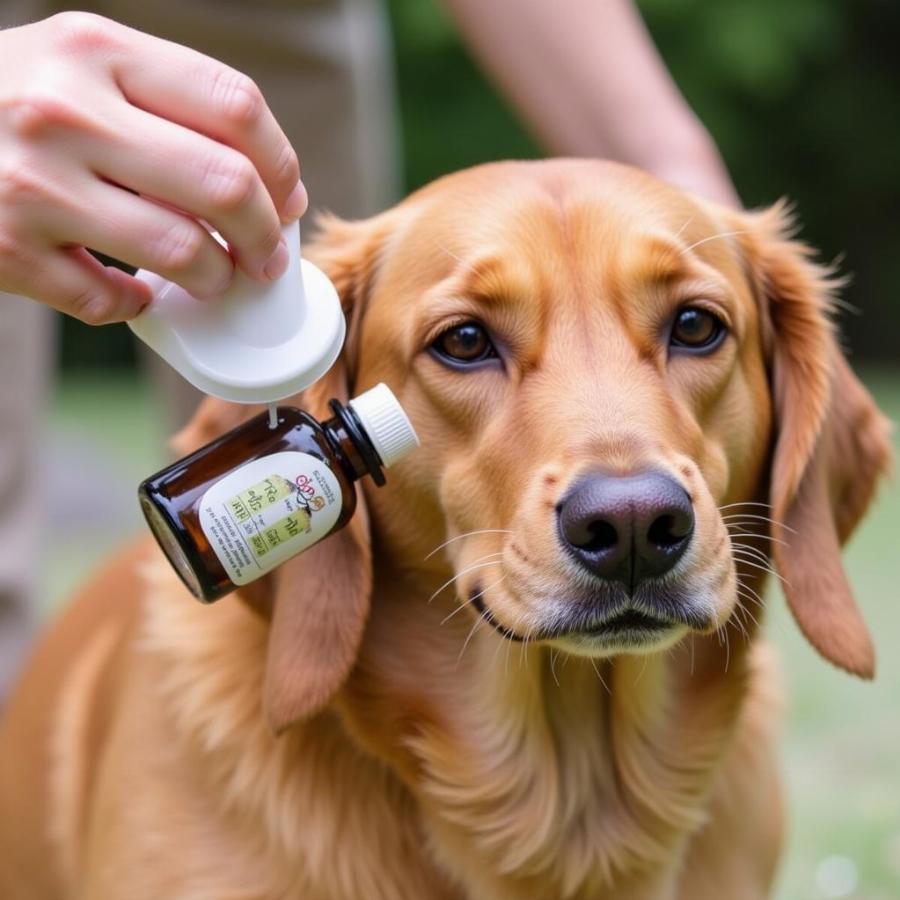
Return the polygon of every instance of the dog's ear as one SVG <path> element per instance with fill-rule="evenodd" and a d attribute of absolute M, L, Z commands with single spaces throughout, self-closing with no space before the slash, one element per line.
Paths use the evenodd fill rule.
<path fill-rule="evenodd" d="M 874 675 L 874 648 L 841 564 L 840 547 L 856 526 L 872 498 L 879 477 L 890 464 L 889 424 L 844 360 L 831 319 L 834 292 L 841 285 L 830 269 L 815 263 L 811 249 L 792 238 L 792 222 L 783 202 L 761 213 L 742 215 L 742 238 L 757 293 L 761 300 L 764 338 L 768 348 L 776 427 L 770 490 L 774 558 L 790 608 L 802 632 L 822 656 L 843 669 L 868 679 Z"/>
<path fill-rule="evenodd" d="M 358 506 L 352 521 L 340 531 L 283 564 L 268 577 L 239 591 L 252 608 L 271 616 L 271 623 L 264 690 L 264 705 L 271 727 L 277 732 L 323 708 L 345 680 L 354 665 L 369 612 L 372 574 L 367 511 L 362 491 L 357 487 Z M 347 319 L 347 337 L 340 359 L 322 379 L 286 403 L 302 408 L 321 421 L 333 416 L 327 405 L 331 397 L 346 401 L 353 391 L 361 321 L 390 226 L 387 214 L 362 222 L 344 222 L 331 216 L 321 221 L 318 236 L 304 248 L 307 255 L 328 274 L 338 291 Z M 192 421 L 175 439 L 176 449 L 186 452 L 214 438 L 260 411 L 261 407 L 239 406 L 212 399 L 205 401 Z"/>
<path fill-rule="evenodd" d="M 372 576 L 367 509 L 362 491 L 357 484 L 357 508 L 353 518 L 342 530 L 287 561 L 271 574 L 267 585 L 273 601 L 264 692 L 265 709 L 271 726 L 276 732 L 320 710 L 340 687 L 354 665 L 369 611 Z M 306 391 L 296 404 L 320 420 L 332 417 L 327 402 L 334 397 L 346 402 L 349 394 L 348 365 L 342 358 L 322 379 Z"/>

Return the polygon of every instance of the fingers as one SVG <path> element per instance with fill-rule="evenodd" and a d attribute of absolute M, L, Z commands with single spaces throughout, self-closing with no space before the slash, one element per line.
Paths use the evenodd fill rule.
<path fill-rule="evenodd" d="M 301 214 L 307 205 L 296 156 L 254 84 L 236 71 L 198 53 L 90 14 L 69 12 L 1 34 L 10 76 L 0 86 L 0 288 L 35 297 L 94 324 L 128 318 L 150 299 L 146 285 L 116 270 L 105 269 L 82 248 L 91 247 L 179 283 L 194 296 L 209 297 L 225 289 L 236 263 L 254 278 L 270 279 L 279 276 L 287 264 L 287 249 L 280 240 L 280 224 Z M 198 219 L 211 223 L 228 242 L 230 254 L 219 247 Z"/>
<path fill-rule="evenodd" d="M 28 279 L 28 295 L 54 308 L 92 325 L 98 325 L 127 320 L 137 315 L 151 299 L 150 286 L 117 269 L 105 267 L 82 248 L 70 248 L 44 254 Z"/>
<path fill-rule="evenodd" d="M 253 277 L 268 280 L 280 276 L 287 264 L 287 250 L 281 242 L 281 224 L 272 200 L 252 162 L 240 152 L 181 126 L 139 110 L 131 108 L 117 122 L 115 139 L 96 142 L 86 149 L 89 167 L 108 180 L 187 212 L 210 223 L 226 240 L 237 265 Z M 214 286 L 210 281 L 204 288 L 204 295 Z M 146 153 L 146 147 L 153 147 L 153 154 Z"/>
<path fill-rule="evenodd" d="M 306 210 L 306 198 L 297 157 L 255 83 L 242 73 L 188 48 L 128 30 L 128 50 L 113 56 L 113 74 L 124 96 L 137 107 L 235 148 L 250 160 L 258 171 L 280 217 L 285 221 L 293 220 Z"/>
<path fill-rule="evenodd" d="M 147 269 L 179 284 L 197 298 L 212 298 L 223 292 L 233 276 L 233 263 L 227 252 L 196 220 L 102 181 L 86 184 L 81 195 L 60 206 L 54 224 L 54 239 L 59 243 L 86 246 L 142 269 Z"/>

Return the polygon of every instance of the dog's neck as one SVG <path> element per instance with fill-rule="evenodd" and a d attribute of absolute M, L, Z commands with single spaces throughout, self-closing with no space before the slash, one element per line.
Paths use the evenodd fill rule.
<path fill-rule="evenodd" d="M 744 641 L 732 639 L 729 652 L 717 637 L 694 640 L 668 654 L 600 662 L 552 656 L 546 648 L 511 644 L 482 624 L 461 651 L 475 621 L 467 610 L 440 624 L 455 606 L 425 603 L 433 588 L 377 573 L 372 613 L 357 667 L 331 709 L 275 738 L 267 727 L 260 696 L 268 635 L 267 623 L 240 602 L 222 602 L 213 618 L 199 605 L 186 603 L 171 571 L 160 562 L 147 606 L 141 646 L 160 655 L 160 688 L 178 740 L 224 813 L 261 824 L 265 853 L 281 858 L 283 864 L 266 869 L 289 880 L 273 882 L 267 895 L 292 896 L 297 884 L 318 885 L 316 896 L 394 900 L 527 900 L 667 897 L 684 842 L 702 820 L 709 784 L 727 745 L 743 696 L 747 661 Z M 396 882 L 371 890 L 371 872 L 396 872 Z"/>
<path fill-rule="evenodd" d="M 688 639 L 670 653 L 600 661 L 560 656 L 550 648 L 510 643 L 466 610 L 447 619 L 456 602 L 432 602 L 426 615 L 410 616 L 410 604 L 425 604 L 431 587 L 377 572 L 372 617 L 358 667 L 343 695 L 341 707 L 356 737 L 394 768 L 423 804 L 431 844 L 451 872 L 469 871 L 468 895 L 481 898 L 588 897 L 660 895 L 660 884 L 671 880 L 685 841 L 702 824 L 709 785 L 733 730 L 745 684 L 746 642 L 715 637 Z"/>

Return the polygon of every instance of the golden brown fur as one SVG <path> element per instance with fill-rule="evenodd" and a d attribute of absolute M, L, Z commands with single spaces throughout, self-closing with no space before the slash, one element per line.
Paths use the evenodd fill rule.
<path fill-rule="evenodd" d="M 192 601 L 148 541 L 134 547 L 87 587 L 38 650 L 9 708 L 0 736 L 0 895 L 9 900 L 182 898 L 186 900 L 605 900 L 747 900 L 768 896 L 780 842 L 781 812 L 772 746 L 777 689 L 767 648 L 757 631 L 769 526 L 787 597 L 800 627 L 824 657 L 854 673 L 872 676 L 873 648 L 840 566 L 839 547 L 859 520 L 888 461 L 885 422 L 841 358 L 830 322 L 830 278 L 789 235 L 784 209 L 742 214 L 705 204 L 622 166 L 584 161 L 489 165 L 443 179 L 367 223 L 328 221 L 311 253 L 335 279 L 351 324 L 343 361 L 298 403 L 323 415 L 325 399 L 386 381 L 398 394 L 424 440 L 421 450 L 389 472 L 385 489 L 366 489 L 364 507 L 345 531 L 288 563 L 270 578 L 208 609 Z M 597 466 L 616 473 L 654 466 L 687 484 L 696 509 L 696 535 L 681 575 L 712 623 L 650 652 L 599 652 L 568 636 L 515 643 L 505 639 L 465 602 L 477 586 L 497 624 L 521 636 L 541 630 L 583 586 L 560 552 L 552 525 L 556 503 L 578 474 Z M 485 320 L 504 342 L 507 365 L 474 372 L 452 372 L 426 351 L 440 329 L 465 317 Z M 703 299 L 729 320 L 733 336 L 709 357 L 668 357 L 658 331 L 679 303 Z M 194 447 L 244 418 L 249 411 L 210 400 L 180 440 Z"/>

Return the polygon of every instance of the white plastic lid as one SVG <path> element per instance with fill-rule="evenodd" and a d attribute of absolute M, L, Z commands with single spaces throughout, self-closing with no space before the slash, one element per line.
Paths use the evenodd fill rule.
<path fill-rule="evenodd" d="M 140 315 L 128 322 L 133 332 L 202 392 L 230 401 L 244 403 L 271 403 L 303 390 L 325 374 L 337 358 L 344 340 L 345 323 L 337 292 L 325 274 L 307 260 L 301 260 L 299 222 L 295 222 L 282 229 L 290 254 L 288 269 L 280 278 L 265 285 L 236 270 L 232 284 L 222 297 L 206 301 L 197 300 L 180 287 L 151 272 L 139 271 L 135 276 L 151 285 L 154 299 Z"/>
<path fill-rule="evenodd" d="M 385 467 L 389 467 L 398 461 L 420 445 L 417 435 L 408 417 L 393 393 L 385 384 L 381 383 L 350 400 L 348 404 L 355 412 Z"/>

